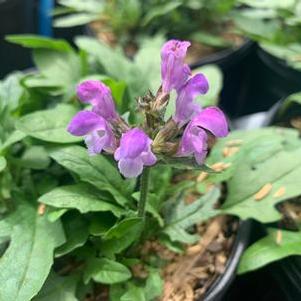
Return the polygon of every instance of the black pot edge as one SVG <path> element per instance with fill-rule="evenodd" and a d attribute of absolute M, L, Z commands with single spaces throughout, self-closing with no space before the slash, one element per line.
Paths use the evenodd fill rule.
<path fill-rule="evenodd" d="M 234 64 L 238 64 L 236 63 L 239 62 L 246 56 L 256 47 L 256 43 L 255 43 L 251 40 L 247 39 L 240 47 L 234 48 L 228 48 L 217 52 L 200 59 L 198 62 L 191 64 L 192 69 L 200 67 L 206 65 L 210 64 L 214 64 L 218 65 L 223 68 L 229 67 Z"/>
<path fill-rule="evenodd" d="M 300 82 L 301 78 L 301 71 L 293 68 L 286 63 L 286 61 L 271 54 L 259 46 L 258 48 L 257 46 L 257 52 L 258 56 L 265 65 L 269 67 L 272 71 L 279 75 L 283 77 L 288 77 L 292 80 L 295 81 Z"/>
<path fill-rule="evenodd" d="M 225 272 L 216 279 L 216 280 L 207 292 L 203 301 L 217 301 L 221 299 L 227 291 L 229 287 L 232 283 L 235 277 L 235 272 L 243 252 L 248 245 L 251 231 L 251 226 L 252 222 L 249 220 L 239 222 L 239 227 L 235 241 L 233 246 L 227 263 L 225 268 Z"/>

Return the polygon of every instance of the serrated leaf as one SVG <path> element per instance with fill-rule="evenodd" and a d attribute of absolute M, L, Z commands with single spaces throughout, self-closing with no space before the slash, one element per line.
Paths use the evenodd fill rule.
<path fill-rule="evenodd" d="M 61 277 L 52 272 L 48 277 L 41 290 L 38 294 L 32 301 L 79 301 L 76 297 L 76 285 L 79 278 L 72 276 L 65 277 Z"/>
<path fill-rule="evenodd" d="M 253 218 L 263 222 L 272 222 L 280 219 L 280 215 L 274 206 L 278 203 L 301 194 L 301 188 L 298 182 L 298 178 L 301 172 L 301 142 L 296 131 L 288 129 L 283 129 L 271 128 L 269 129 L 236 133 L 231 137 L 236 139 L 240 135 L 244 136 L 242 145 L 238 153 L 232 157 L 233 161 L 236 156 L 236 167 L 229 176 L 228 183 L 228 194 L 225 202 L 222 208 L 225 213 L 237 215 L 244 219 L 249 218 Z M 272 188 L 270 192 L 259 200 L 255 200 L 255 195 L 265 184 L 271 184 Z M 277 196 L 279 189 L 285 192 Z"/>
<path fill-rule="evenodd" d="M 102 155 L 94 156 L 89 156 L 87 151 L 85 148 L 78 146 L 70 146 L 68 147 L 52 149 L 50 151 L 50 156 L 61 165 L 78 175 L 82 181 L 89 183 L 101 190 L 110 192 L 115 198 L 120 205 L 125 205 L 129 203 L 130 199 L 130 192 L 133 188 L 133 181 L 123 180 L 116 167 L 111 164 L 106 157 Z"/>
<path fill-rule="evenodd" d="M 270 229 L 269 234 L 265 237 L 256 242 L 247 249 L 244 253 L 242 257 L 239 265 L 238 272 L 240 274 L 255 270 L 260 268 L 268 264 L 286 257 L 293 255 L 301 255 L 301 236 L 300 232 L 293 232 L 289 231 L 281 230 Z M 281 239 L 277 244 L 277 231 L 281 231 Z"/>
<path fill-rule="evenodd" d="M 127 280 L 131 277 L 131 273 L 129 269 L 125 266 L 115 261 L 104 258 L 94 258 L 88 262 L 88 265 L 84 272 L 84 282 L 87 283 L 92 279 L 96 282 L 107 284 L 112 284 L 122 282 Z"/>
<path fill-rule="evenodd" d="M 81 138 L 72 135 L 67 132 L 67 126 L 70 121 L 77 111 L 72 106 L 66 105 L 60 105 L 53 109 L 38 111 L 24 116 L 16 122 L 16 128 L 21 131 L 28 135 L 41 140 L 49 142 L 60 143 L 67 143 L 76 142 L 81 140 Z"/>
<path fill-rule="evenodd" d="M 108 211 L 112 212 L 115 216 L 119 217 L 123 212 L 122 208 L 109 202 L 101 196 L 101 193 L 89 185 L 87 184 L 78 184 L 76 185 L 62 186 L 56 188 L 40 197 L 38 200 L 38 202 L 46 204 L 50 206 L 58 208 L 71 209 L 76 209 L 82 213 L 94 212 L 101 211 Z"/>
<path fill-rule="evenodd" d="M 186 230 L 190 227 L 214 216 L 219 214 L 219 210 L 215 209 L 214 205 L 217 201 L 220 195 L 219 189 L 214 188 L 208 192 L 208 193 L 196 200 L 191 204 L 185 205 L 182 194 L 174 201 L 169 203 L 166 209 L 167 214 L 165 219 L 166 225 L 164 229 L 163 228 L 163 233 L 169 236 L 172 241 L 177 241 L 190 244 L 194 243 L 198 239 L 197 235 L 189 234 Z"/>
<path fill-rule="evenodd" d="M 0 261 L 0 279 L 1 285 L 0 296 L 0 300 L 13 301 L 29 301 L 36 295 L 41 288 L 50 270 L 53 260 L 53 250 L 64 242 L 64 237 L 62 228 L 60 222 L 52 223 L 48 221 L 47 216 L 39 216 L 36 209 L 30 205 L 25 203 L 20 205 L 14 214 L 19 223 L 12 224 L 11 242 L 9 246 Z"/>

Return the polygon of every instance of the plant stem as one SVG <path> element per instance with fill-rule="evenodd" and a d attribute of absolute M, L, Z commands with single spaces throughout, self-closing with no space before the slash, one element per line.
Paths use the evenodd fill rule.
<path fill-rule="evenodd" d="M 147 198 L 148 191 L 149 175 L 149 168 L 145 167 L 141 176 L 140 185 L 140 198 L 138 206 L 138 217 L 140 217 L 144 218 L 145 214 L 145 209 Z"/>

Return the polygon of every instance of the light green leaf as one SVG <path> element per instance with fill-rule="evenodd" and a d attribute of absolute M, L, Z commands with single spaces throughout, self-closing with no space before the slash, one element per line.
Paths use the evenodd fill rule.
<path fill-rule="evenodd" d="M 166 210 L 167 214 L 165 219 L 166 225 L 162 232 L 169 236 L 172 241 L 177 241 L 192 244 L 198 239 L 197 235 L 189 234 L 186 230 L 190 227 L 214 216 L 220 213 L 218 209 L 217 211 L 214 207 L 220 195 L 218 188 L 214 188 L 208 192 L 208 193 L 192 203 L 187 205 L 184 202 L 182 194 L 175 200 L 170 201 Z"/>
<path fill-rule="evenodd" d="M 146 301 L 146 300 L 143 287 L 139 287 L 139 286 L 132 284 L 134 283 L 129 283 L 127 287 L 127 289 L 126 293 L 121 296 L 120 301 Z"/>
<path fill-rule="evenodd" d="M 161 296 L 163 289 L 164 282 L 161 277 L 159 271 L 155 270 L 150 270 L 146 282 L 144 290 L 146 298 L 146 300 L 153 300 L 156 298 Z"/>
<path fill-rule="evenodd" d="M 84 272 L 84 282 L 87 283 L 92 279 L 96 282 L 107 284 L 112 284 L 122 282 L 127 280 L 131 277 L 131 273 L 129 269 L 125 266 L 115 261 L 104 258 L 94 258 L 88 262 L 88 265 Z"/>
<path fill-rule="evenodd" d="M 69 27 L 78 26 L 90 23 L 90 22 L 98 20 L 101 17 L 97 14 L 87 13 L 76 13 L 57 18 L 54 21 L 54 27 L 62 27 L 60 28 Z"/>
<path fill-rule="evenodd" d="M 26 137 L 26 134 L 24 132 L 17 130 L 16 130 L 11 134 L 0 147 L 1 152 L 3 150 L 15 143 L 20 141 L 21 140 Z"/>
<path fill-rule="evenodd" d="M 273 229 L 270 229 L 269 234 L 265 237 L 251 245 L 244 253 L 242 257 L 239 265 L 238 272 L 240 274 L 258 269 L 270 263 L 292 255 L 301 255 L 301 232 L 293 232 L 281 230 L 281 241 L 278 243 L 276 242 L 277 230 Z"/>
<path fill-rule="evenodd" d="M 97 188 L 101 190 L 110 192 L 115 198 L 120 205 L 125 205 L 129 202 L 132 189 L 133 189 L 133 181 L 123 180 L 116 167 L 111 164 L 106 157 L 102 155 L 94 156 L 89 156 L 87 151 L 85 148 L 78 146 L 69 146 L 69 147 L 50 149 L 50 156 L 60 164 L 69 170 L 79 175 L 82 181 L 87 182 L 93 185 Z"/>
<path fill-rule="evenodd" d="M 38 293 L 47 277 L 53 262 L 53 250 L 64 242 L 64 237 L 62 228 L 60 222 L 52 223 L 48 221 L 47 216 L 39 216 L 36 209 L 27 204 L 19 205 L 17 210 L 14 214 L 19 223 L 12 223 L 11 241 L 8 248 L 0 260 L 0 279 L 1 285 L 0 296 L 0 300 L 11 301 L 29 301 Z"/>
<path fill-rule="evenodd" d="M 64 40 L 47 38 L 48 37 L 43 37 L 35 35 L 25 35 L 21 34 L 23 35 L 12 35 L 6 36 L 6 40 L 10 42 L 18 44 L 24 47 L 32 48 L 37 49 L 49 49 L 59 51 L 67 52 L 72 51 L 72 49 L 70 45 Z"/>
<path fill-rule="evenodd" d="M 69 105 L 58 105 L 56 108 L 47 110 L 39 111 L 26 115 L 19 119 L 16 124 L 16 128 L 21 131 L 28 135 L 41 140 L 49 142 L 62 143 L 68 143 L 80 141 L 83 138 L 73 136 L 67 132 L 67 126 L 71 119 L 76 113 L 76 109 Z"/>
<path fill-rule="evenodd" d="M 50 162 L 50 159 L 47 152 L 44 147 L 40 146 L 31 146 L 25 151 L 21 158 L 16 161 L 17 164 L 25 168 L 29 168 L 38 170 L 45 169 L 49 166 Z"/>
<path fill-rule="evenodd" d="M 209 89 L 207 93 L 196 98 L 195 102 L 200 103 L 202 107 L 213 106 L 217 105 L 219 100 L 219 95 L 221 91 L 223 84 L 223 76 L 221 71 L 217 66 L 213 65 L 207 65 L 193 70 L 193 74 L 202 73 L 205 75 L 208 80 L 209 84 Z"/>
<path fill-rule="evenodd" d="M 107 199 L 102 197 L 101 193 L 89 185 L 85 184 L 79 184 L 75 185 L 64 186 L 58 187 L 47 193 L 41 196 L 38 200 L 38 202 L 46 204 L 53 207 L 59 208 L 72 209 L 76 209 L 82 213 L 94 212 L 101 211 L 108 211 L 112 212 L 115 216 L 119 217 L 123 212 L 122 208 L 107 201 Z"/>
<path fill-rule="evenodd" d="M 6 168 L 7 162 L 5 158 L 6 157 L 0 156 L 0 172 L 4 170 Z"/>
<path fill-rule="evenodd" d="M 76 297 L 76 291 L 77 277 L 61 277 L 51 272 L 38 295 L 31 301 L 79 301 Z"/>
<path fill-rule="evenodd" d="M 132 218 L 127 218 L 121 221 L 114 226 L 105 234 L 104 239 L 105 239 L 101 244 L 101 251 L 104 255 L 108 256 L 112 256 L 113 254 L 117 254 L 124 250 L 140 237 L 143 226 L 143 219 L 134 217 Z"/>

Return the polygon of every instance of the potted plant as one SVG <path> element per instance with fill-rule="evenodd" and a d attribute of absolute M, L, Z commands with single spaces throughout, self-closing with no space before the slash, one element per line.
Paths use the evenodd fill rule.
<path fill-rule="evenodd" d="M 229 279 L 233 277 L 234 269 L 245 243 L 246 235 L 234 218 L 219 216 L 222 212 L 215 207 L 220 199 L 220 185 L 198 187 L 196 178 L 203 169 L 206 173 L 227 168 L 227 164 L 219 164 L 211 168 L 197 164 L 191 156 L 194 152 L 201 165 L 207 150 L 194 148 L 189 137 L 192 128 L 199 129 L 204 141 L 210 138 L 210 148 L 214 135 L 225 136 L 228 130 L 225 117 L 219 109 L 210 107 L 195 115 L 193 123 L 188 122 L 197 106 L 193 101 L 195 93 L 206 93 L 209 85 L 202 73 L 189 78 L 187 66 L 182 62 L 189 42 L 176 42 L 176 53 L 171 40 L 162 50 L 162 86 L 156 95 L 149 94 L 138 100 L 139 107 L 146 120 L 133 128 L 116 112 L 110 89 L 101 82 L 93 80 L 85 81 L 78 86 L 78 96 L 82 101 L 91 103 L 93 109 L 81 111 L 70 121 L 77 110 L 77 104 L 58 104 L 56 89 L 52 88 L 48 104 L 41 102 L 43 95 L 37 95 L 34 88 L 24 88 L 24 84 L 32 75 L 11 77 L 2 83 L 1 90 L 4 97 L 10 96 L 11 101 L 1 107 L 2 116 L 7 117 L 1 136 L 1 198 L 2 202 L 1 231 L 1 270 L 3 282 L 1 286 L 1 298 L 8 300 L 38 300 L 49 295 L 56 298 L 58 282 L 63 286 L 63 293 L 79 298 L 93 294 L 107 294 L 109 284 L 111 299 L 146 298 L 150 300 L 163 294 L 193 293 L 192 285 L 175 284 L 173 293 L 168 286 L 163 291 L 162 273 L 173 260 L 179 268 L 185 260 L 194 258 L 196 263 L 203 253 L 209 256 L 202 265 L 207 276 L 203 279 L 208 285 L 200 284 L 197 270 L 193 280 L 199 287 L 199 295 L 220 295 Z M 162 113 L 166 107 L 171 89 L 178 89 L 177 109 L 172 118 L 164 121 Z M 84 147 L 77 145 L 81 135 L 86 136 L 85 140 L 90 153 L 99 153 L 103 147 L 108 155 L 89 156 Z M 178 75 L 172 79 L 167 61 L 179 53 L 178 60 L 171 66 Z M 198 233 L 202 233 L 211 247 L 204 249 L 199 243 Z M 225 268 L 227 277 L 218 277 L 218 283 L 223 283 L 222 287 L 215 285 L 208 287 Z M 131 179 L 124 179 L 119 173 L 110 154 L 113 150 L 121 174 Z M 53 49 L 65 49 L 66 43 L 51 43 Z M 12 80 L 19 92 L 11 94 L 9 86 Z M 31 41 L 43 48 L 47 39 Z M 182 105 L 191 107 L 190 113 L 180 109 Z M 130 156 L 124 155 L 124 146 L 128 150 L 132 149 Z M 170 268 L 167 277 L 176 282 Z M 18 272 L 14 274 L 16 259 L 18 258 Z M 187 171 L 183 172 L 172 171 L 172 167 Z M 205 116 L 215 117 L 214 124 Z M 140 183 L 135 178 L 142 172 Z M 212 269 L 212 260 L 218 265 Z M 178 144 L 183 136 L 180 149 Z M 39 85 L 41 91 L 42 78 Z"/>
<path fill-rule="evenodd" d="M 300 28 L 299 17 L 298 13 L 300 5 L 299 1 L 290 1 L 286 2 L 278 1 L 255 1 L 241 0 L 242 7 L 233 13 L 234 22 L 237 30 L 254 41 L 258 42 L 257 54 L 252 63 L 248 64 L 247 67 L 249 74 L 249 85 L 246 85 L 245 92 L 242 96 L 242 109 L 246 114 L 254 112 L 264 111 L 268 109 L 280 99 L 300 90 L 300 81 L 301 77 L 299 60 L 300 46 L 300 40 L 299 36 Z"/>

